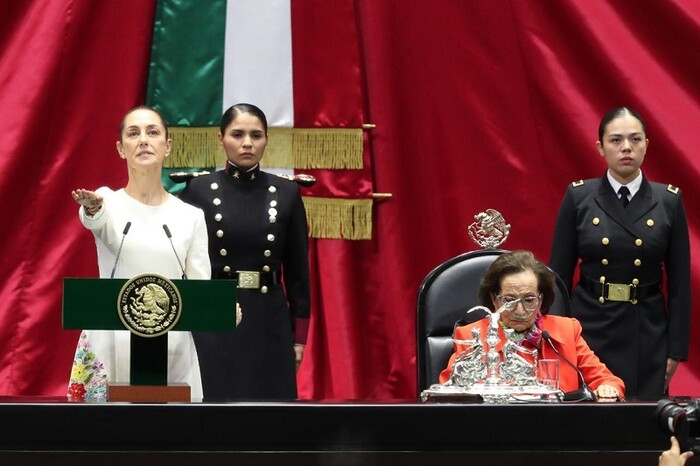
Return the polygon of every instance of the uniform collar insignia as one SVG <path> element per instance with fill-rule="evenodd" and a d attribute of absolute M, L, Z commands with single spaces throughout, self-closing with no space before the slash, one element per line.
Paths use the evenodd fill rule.
<path fill-rule="evenodd" d="M 254 181 L 258 178 L 260 170 L 260 165 L 258 164 L 253 168 L 247 171 L 240 168 L 228 162 L 225 168 L 225 171 L 228 176 L 237 180 L 244 181 Z"/>

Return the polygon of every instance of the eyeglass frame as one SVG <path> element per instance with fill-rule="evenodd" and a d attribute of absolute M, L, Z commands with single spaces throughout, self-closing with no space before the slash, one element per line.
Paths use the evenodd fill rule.
<path fill-rule="evenodd" d="M 505 302 L 504 299 L 507 296 L 500 295 L 496 295 L 496 299 L 499 303 L 501 307 L 504 307 L 504 310 L 511 311 L 516 309 L 518 304 L 521 304 L 522 308 L 530 315 L 538 309 L 542 302 L 543 298 L 543 294 L 539 294 L 538 296 L 526 296 L 509 301 Z M 532 309 L 528 308 L 523 300 L 530 299 L 535 297 L 536 303 Z"/>

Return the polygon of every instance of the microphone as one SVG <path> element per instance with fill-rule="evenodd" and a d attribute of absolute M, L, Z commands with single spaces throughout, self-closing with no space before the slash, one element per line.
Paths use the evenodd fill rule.
<path fill-rule="evenodd" d="M 174 253 L 180 267 L 182 271 L 182 279 L 187 279 L 186 273 L 175 248 L 172 240 L 172 236 L 170 231 L 167 225 L 163 223 L 163 228 L 169 240 Z"/>
<path fill-rule="evenodd" d="M 129 221 L 128 221 L 125 226 L 123 231 L 123 235 L 116 255 L 114 265 L 111 272 L 110 277 L 110 279 L 114 278 L 115 273 L 118 262 L 126 236 L 129 231 L 131 226 L 131 222 Z"/>
<path fill-rule="evenodd" d="M 579 379 L 581 387 L 580 389 L 564 393 L 563 401 L 597 401 L 597 396 L 591 391 L 586 383 L 583 375 L 577 366 L 572 363 L 558 351 L 551 340 L 551 337 L 545 329 L 542 333 L 542 338 L 546 340 L 557 355 L 575 370 Z"/>

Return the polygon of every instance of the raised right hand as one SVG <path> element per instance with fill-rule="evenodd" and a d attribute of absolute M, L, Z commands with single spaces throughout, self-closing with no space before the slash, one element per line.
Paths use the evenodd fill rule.
<path fill-rule="evenodd" d="M 101 205 L 103 201 L 103 196 L 93 191 L 88 190 L 84 189 L 78 189 L 71 192 L 72 198 L 79 204 L 88 207 L 97 207 Z"/>

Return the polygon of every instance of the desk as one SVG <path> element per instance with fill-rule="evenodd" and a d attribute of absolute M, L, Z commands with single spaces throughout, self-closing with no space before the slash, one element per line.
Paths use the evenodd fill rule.
<path fill-rule="evenodd" d="M 188 404 L 70 403 L 52 400 L 11 399 L 0 397 L 0 464 L 71 464 L 99 461 L 100 465 L 141 463 L 178 465 L 239 464 L 284 465 L 343 464 L 436 464 L 443 461 L 462 461 L 469 457 L 476 464 L 606 464 L 644 466 L 654 466 L 660 451 L 668 448 L 668 436 L 663 434 L 651 417 L 656 405 L 651 403 L 486 405 L 398 403 L 196 403 Z"/>

